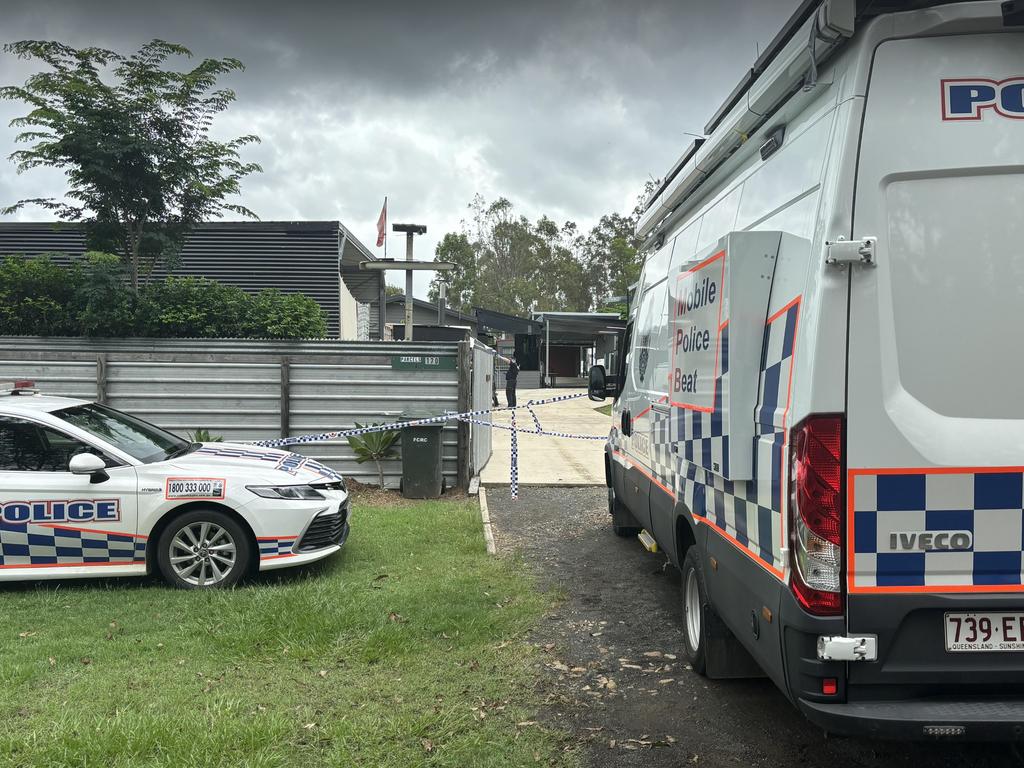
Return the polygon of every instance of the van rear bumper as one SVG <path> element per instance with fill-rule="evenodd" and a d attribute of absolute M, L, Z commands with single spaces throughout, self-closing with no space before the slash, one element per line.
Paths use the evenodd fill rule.
<path fill-rule="evenodd" d="M 832 733 L 853 736 L 865 736 L 884 739 L 923 740 L 943 738 L 967 741 L 1007 741 L 1024 740 L 1024 700 L 924 700 L 835 703 L 812 702 L 800 698 L 797 704 L 806 717 L 817 725 Z M 954 733 L 929 733 L 929 727 L 950 728 Z"/>

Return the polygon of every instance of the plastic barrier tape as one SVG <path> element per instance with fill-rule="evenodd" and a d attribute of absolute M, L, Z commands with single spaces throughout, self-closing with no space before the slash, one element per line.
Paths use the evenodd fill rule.
<path fill-rule="evenodd" d="M 327 441 L 378 432 L 394 431 L 410 427 L 446 423 L 453 420 L 477 424 L 510 431 L 511 445 L 511 461 L 510 474 L 511 494 L 513 499 L 518 498 L 518 433 L 583 440 L 607 440 L 604 436 L 545 431 L 533 407 L 587 397 L 585 393 L 553 397 L 538 401 L 531 400 L 522 406 L 482 409 L 460 413 L 446 412 L 442 415 L 420 419 L 352 429 L 310 434 L 272 440 L 254 441 L 250 444 L 263 447 L 276 448 Z M 509 410 L 511 419 L 510 426 L 492 423 L 476 417 Z M 516 410 L 526 408 L 533 419 L 534 429 L 518 428 L 516 420 Z"/>

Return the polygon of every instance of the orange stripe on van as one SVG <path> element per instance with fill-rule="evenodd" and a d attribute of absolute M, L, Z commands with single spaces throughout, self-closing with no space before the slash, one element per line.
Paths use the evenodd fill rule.
<path fill-rule="evenodd" d="M 780 547 L 783 552 L 786 548 L 788 493 L 783 493 L 783 489 L 789 491 L 785 481 L 789 464 L 787 452 L 789 437 L 787 429 L 788 425 L 788 417 L 791 404 L 793 371 L 795 367 L 796 351 L 796 342 L 798 334 L 802 295 L 798 295 L 781 309 L 770 317 L 766 325 L 779 318 L 791 308 L 795 306 L 796 310 L 792 343 L 792 350 L 787 388 L 787 399 L 782 419 L 783 442 L 781 447 L 780 474 L 779 482 L 780 494 Z"/>
<path fill-rule="evenodd" d="M 661 490 L 675 499 L 675 492 L 670 488 L 659 481 L 650 469 L 630 456 L 614 448 L 613 453 L 622 458 L 627 468 L 635 468 Z"/>
<path fill-rule="evenodd" d="M 713 522 L 709 518 L 693 514 L 695 520 L 705 523 L 709 528 L 717 533 L 748 557 L 779 580 L 785 582 L 785 573 L 772 565 L 767 563 L 755 553 Z"/>

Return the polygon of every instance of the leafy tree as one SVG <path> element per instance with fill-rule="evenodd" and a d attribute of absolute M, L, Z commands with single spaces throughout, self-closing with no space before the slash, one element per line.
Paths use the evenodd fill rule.
<path fill-rule="evenodd" d="M 467 314 L 476 302 L 476 251 L 465 233 L 447 233 L 437 246 L 435 252 L 437 261 L 451 262 L 455 265 L 451 271 L 437 273 L 430 286 L 429 299 L 432 303 L 436 303 L 439 296 L 439 287 L 443 282 L 447 287 L 446 301 L 447 305 Z"/>
<path fill-rule="evenodd" d="M 192 57 L 186 47 L 155 39 L 130 56 L 97 47 L 77 49 L 55 41 L 23 41 L 4 45 L 4 50 L 23 59 L 37 59 L 50 67 L 29 77 L 22 86 L 0 87 L 0 99 L 23 101 L 31 107 L 29 113 L 12 121 L 10 126 L 23 129 L 16 141 L 32 145 L 9 156 L 20 172 L 45 165 L 64 170 L 69 187 L 63 199 L 46 198 L 24 199 L 2 210 L 9 214 L 28 204 L 43 206 L 62 220 L 83 223 L 90 248 L 116 251 L 126 262 L 132 287 L 138 289 L 140 275 L 162 260 L 173 263 L 187 234 L 200 222 L 226 211 L 255 219 L 250 209 L 226 202 L 226 198 L 239 192 L 242 178 L 261 169 L 257 164 L 241 162 L 239 149 L 259 139 L 249 134 L 223 143 L 208 138 L 213 119 L 235 99 L 233 90 L 217 87 L 217 77 L 244 68 L 236 58 L 205 59 L 187 72 L 163 68 L 171 56 Z M 104 82 L 104 75 L 112 76 L 113 83 Z"/>
<path fill-rule="evenodd" d="M 436 248 L 437 259 L 454 263 L 454 270 L 437 274 L 431 284 L 430 299 L 436 301 L 441 283 L 446 285 L 450 304 L 463 312 L 476 305 L 520 316 L 536 311 L 588 311 L 606 303 L 609 297 L 626 295 L 630 286 L 638 280 L 642 264 L 638 251 L 643 242 L 635 236 L 635 228 L 643 209 L 640 201 L 629 216 L 613 213 L 602 217 L 590 231 L 583 235 L 574 222 L 558 223 L 544 215 L 534 223 L 515 212 L 513 204 L 503 197 L 489 204 L 478 194 L 470 204 L 470 222 L 463 221 L 461 232 L 448 232 Z M 651 188 L 649 183 L 640 199 L 645 199 Z"/>

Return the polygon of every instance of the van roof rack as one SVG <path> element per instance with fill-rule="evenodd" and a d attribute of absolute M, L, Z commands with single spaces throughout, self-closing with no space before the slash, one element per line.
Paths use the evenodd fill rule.
<path fill-rule="evenodd" d="M 822 62 L 855 33 L 859 21 L 885 13 L 913 10 L 949 4 L 954 0 L 804 0 L 705 127 L 705 137 L 693 142 L 646 199 L 635 233 L 645 241 L 644 249 L 653 235 L 674 212 L 715 174 L 718 168 L 800 87 L 804 77 L 798 71 L 797 62 L 806 59 L 813 79 L 814 67 L 809 64 L 808 45 L 801 37 L 811 30 L 817 45 L 810 48 L 815 64 Z M 980 2 L 984 0 L 963 0 L 967 2 Z"/>
<path fill-rule="evenodd" d="M 777 55 L 825 0 L 804 0 L 786 22 L 712 117 L 705 127 L 704 132 L 709 135 L 716 129 Z M 942 5 L 947 5 L 958 0 L 856 0 L 856 22 L 887 13 L 915 10 Z M 966 0 L 976 2 L 983 0 Z"/>

